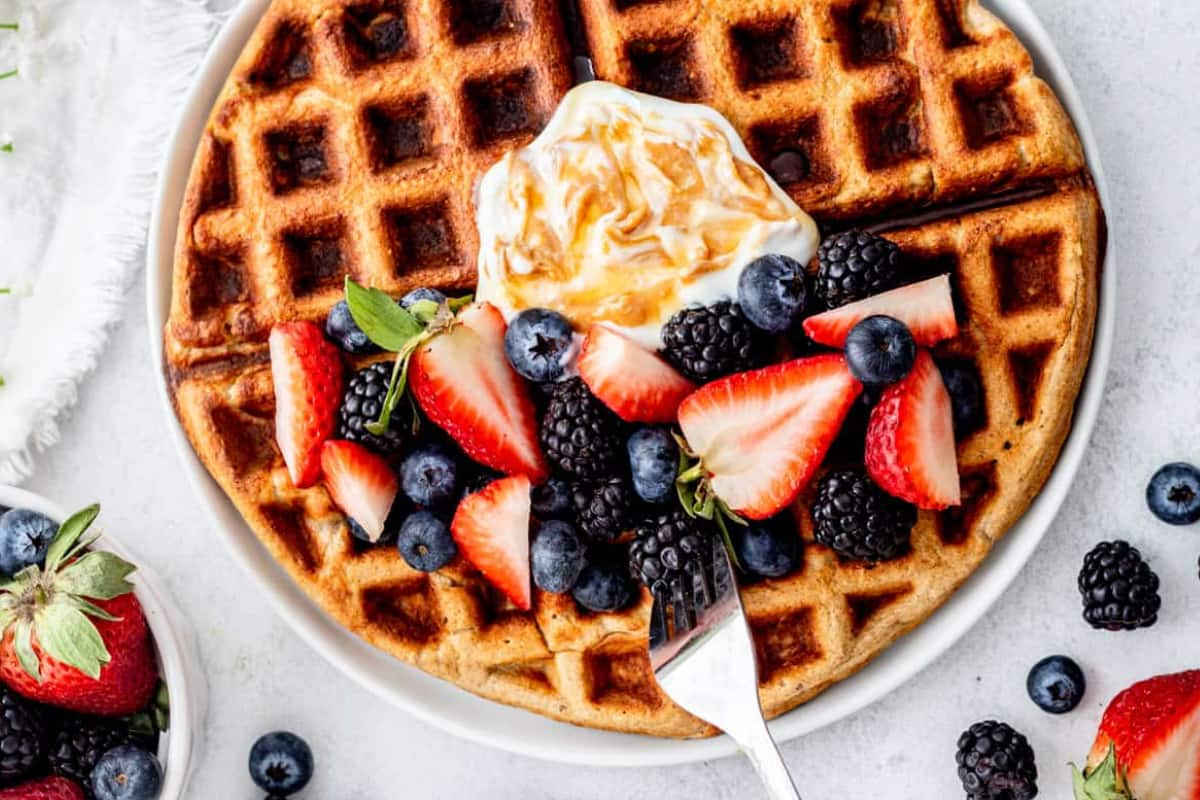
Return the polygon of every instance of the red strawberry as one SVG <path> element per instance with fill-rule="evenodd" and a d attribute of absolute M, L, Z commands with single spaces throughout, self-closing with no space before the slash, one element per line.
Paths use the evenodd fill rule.
<path fill-rule="evenodd" d="M 1176 674 L 1160 676 L 1133 685 L 1116 696 L 1106 710 L 1088 760 L 1087 780 L 1076 774 L 1076 800 L 1115 800 L 1132 796 L 1140 800 L 1200 800 L 1200 669 Z"/>
<path fill-rule="evenodd" d="M 960 503 L 960 487 L 950 399 L 934 361 L 927 351 L 920 350 L 910 373 L 902 380 L 886 389 L 872 412 L 868 426 L 864 460 L 869 474 L 881 488 L 894 496 L 926 509 L 941 509 Z"/>
<path fill-rule="evenodd" d="M 602 325 L 593 325 L 584 340 L 578 362 L 579 374 L 590 390 L 609 408 L 626 422 L 671 423 L 675 421 L 679 405 L 696 387 L 658 356 L 642 347 L 627 337 Z"/>
<path fill-rule="evenodd" d="M 685 399 L 679 409 L 679 424 L 691 450 L 699 457 L 712 489 L 729 507 L 747 517 L 764 520 L 788 506 L 810 481 L 840 429 L 862 386 L 849 372 L 841 355 L 831 354 L 795 360 L 754 371 L 736 374 L 706 385 Z"/>
<path fill-rule="evenodd" d="M 143 709 L 152 698 L 159 676 L 147 623 L 131 585 L 125 579 L 134 568 L 110 552 L 85 550 L 95 539 L 83 536 L 99 511 L 94 505 L 65 521 L 47 553 L 44 570 L 36 565 L 18 574 L 0 593 L 0 608 L 5 609 L 3 635 L 0 645 L 0 679 L 13 690 L 36 701 L 83 713 L 120 716 Z"/>
<path fill-rule="evenodd" d="M 289 322 L 276 325 L 271 331 L 269 342 L 276 403 L 276 439 L 294 484 L 301 489 L 312 485 L 319 479 L 321 444 L 333 435 L 342 387 L 342 366 L 337 348 L 326 340 L 318 326 L 307 322 Z"/>
<path fill-rule="evenodd" d="M 530 481 L 524 475 L 495 480 L 481 490 L 465 497 L 460 503 L 451 524 L 452 535 L 464 557 L 482 573 L 486 579 L 499 589 L 520 609 L 529 610 L 532 602 L 529 559 Z"/>
<path fill-rule="evenodd" d="M 504 321 L 499 312 L 490 304 L 476 303 L 462 310 L 455 325 L 423 344 L 414 352 L 410 367 L 410 385 L 413 395 L 430 420 L 447 432 L 475 461 L 507 474 L 524 475 L 539 483 L 549 475 L 537 438 L 535 411 L 526 386 L 509 364 L 503 350 Z"/>
<path fill-rule="evenodd" d="M 0 789 L 0 800 L 85 800 L 85 793 L 75 782 L 63 777 L 55 776 L 30 782 L 5 789 Z"/>
<path fill-rule="evenodd" d="M 354 442 L 336 440 L 326 442 L 322 448 L 320 465 L 325 477 L 325 483 L 334 501 L 342 511 L 357 522 L 366 532 L 372 542 L 377 541 L 383 532 L 387 518 L 399 490 L 399 484 L 394 472 L 384 459 Z"/>
<path fill-rule="evenodd" d="M 808 318 L 803 323 L 804 331 L 813 341 L 832 347 L 842 347 L 850 330 L 860 321 L 874 315 L 886 315 L 901 321 L 909 328 L 917 344 L 921 346 L 930 346 L 957 335 L 958 330 L 948 274 L 937 277 L 872 296 Z"/>

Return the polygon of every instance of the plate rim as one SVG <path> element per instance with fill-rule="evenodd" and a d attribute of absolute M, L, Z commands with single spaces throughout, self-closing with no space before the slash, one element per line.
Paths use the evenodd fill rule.
<path fill-rule="evenodd" d="M 464 739 L 513 753 L 563 763 L 592 766 L 643 767 L 692 763 L 736 754 L 736 744 L 726 736 L 697 740 L 671 740 L 574 726 L 480 698 L 370 647 L 318 608 L 269 555 L 200 462 L 178 422 L 163 374 L 162 331 L 168 316 L 178 213 L 197 143 L 217 94 L 270 0 L 244 0 L 227 18 L 196 72 L 166 146 L 155 186 L 146 254 L 146 305 L 151 359 L 165 422 L 194 495 L 226 548 L 281 617 L 312 649 L 362 687 L 424 722 Z M 1080 467 L 1097 420 L 1111 358 L 1115 326 L 1117 248 L 1108 240 L 1098 284 L 1097 317 L 1090 362 L 1077 400 L 1072 427 L 1046 484 L 1022 517 L 963 585 L 919 626 L 879 654 L 866 668 L 771 722 L 771 731 L 781 744 L 855 714 L 899 688 L 942 656 L 993 607 L 1021 571 L 1052 525 Z M 1051 85 L 1076 125 L 1110 230 L 1113 210 L 1094 132 L 1071 74 L 1027 0 L 989 0 L 986 4 L 1009 25 L 1033 57 L 1039 75 Z"/>

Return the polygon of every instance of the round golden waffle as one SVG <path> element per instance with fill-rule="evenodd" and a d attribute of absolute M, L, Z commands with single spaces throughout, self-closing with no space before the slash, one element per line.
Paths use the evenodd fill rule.
<path fill-rule="evenodd" d="M 569 598 L 537 592 L 531 613 L 514 610 L 462 559 L 434 575 L 413 571 L 393 549 L 360 549 L 324 488 L 294 489 L 274 442 L 273 395 L 265 340 L 273 322 L 325 317 L 347 275 L 395 294 L 420 285 L 471 287 L 477 246 L 472 214 L 474 180 L 499 154 L 533 138 L 571 82 L 573 56 L 586 46 L 600 77 L 656 94 L 708 103 L 730 118 L 762 165 L 827 228 L 869 225 L 903 245 L 914 277 L 952 273 L 962 332 L 938 351 L 977 369 L 986 397 L 987 423 L 958 446 L 964 504 L 943 513 L 922 512 L 907 557 L 871 568 L 844 563 L 812 540 L 807 495 L 795 507 L 796 526 L 807 543 L 802 569 L 783 579 L 754 583 L 742 592 L 760 655 L 762 702 L 769 715 L 782 713 L 852 673 L 930 614 L 969 576 L 1036 495 L 1059 455 L 1090 352 L 1104 234 L 1103 217 L 1072 125 L 1049 88 L 1034 76 L 1029 55 L 1005 26 L 973 0 L 586 0 L 565 14 L 553 0 L 275 0 L 248 44 L 215 106 L 194 163 L 180 223 L 164 366 L 181 423 L 204 464 L 272 554 L 318 604 L 353 632 L 393 655 L 478 694 L 577 724 L 664 736 L 700 736 L 714 732 L 659 693 L 645 657 L 649 598 L 618 614 L 586 613 Z"/>

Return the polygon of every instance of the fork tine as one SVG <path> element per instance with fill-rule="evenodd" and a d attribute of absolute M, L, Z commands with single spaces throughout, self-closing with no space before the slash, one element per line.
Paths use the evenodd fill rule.
<path fill-rule="evenodd" d="M 666 643 L 668 639 L 668 625 L 666 611 L 666 599 L 661 588 L 652 592 L 653 598 L 652 611 L 649 630 L 650 649 L 654 649 Z"/>

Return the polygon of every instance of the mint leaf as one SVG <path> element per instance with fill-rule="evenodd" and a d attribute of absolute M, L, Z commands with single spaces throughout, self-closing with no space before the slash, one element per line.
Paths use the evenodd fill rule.
<path fill-rule="evenodd" d="M 401 352 L 411 340 L 423 332 L 424 326 L 411 314 L 400 306 L 388 295 L 380 290 L 362 286 L 347 276 L 345 286 L 345 293 L 350 312 L 355 322 L 372 342 L 384 349 L 393 352 Z"/>
<path fill-rule="evenodd" d="M 67 519 L 60 527 L 54 540 L 48 549 L 44 568 L 46 573 L 54 573 L 63 562 L 69 560 L 69 556 L 76 551 L 81 538 L 94 521 L 100 512 L 99 504 L 93 504 L 76 513 Z"/>
<path fill-rule="evenodd" d="M 96 627 L 80 609 L 69 603 L 52 603 L 40 610 L 36 616 L 36 621 L 39 644 L 46 653 L 56 660 L 70 665 L 94 679 L 98 679 L 102 666 L 110 661 L 111 657 Z"/>

